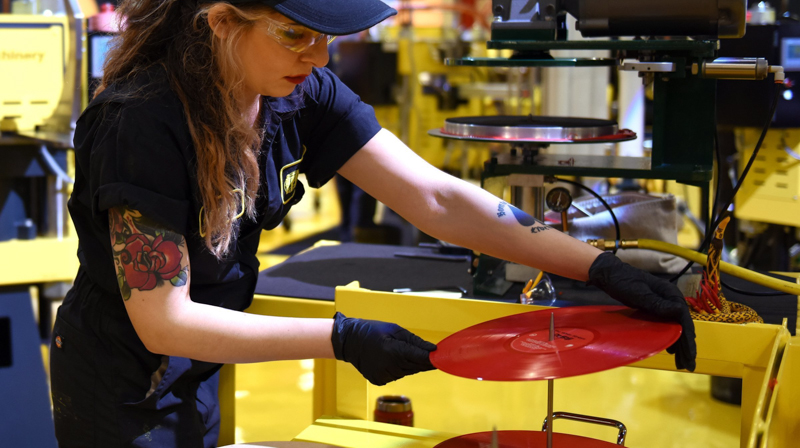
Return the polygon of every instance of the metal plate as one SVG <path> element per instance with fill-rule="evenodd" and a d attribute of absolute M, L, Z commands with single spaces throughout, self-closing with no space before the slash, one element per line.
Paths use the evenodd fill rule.
<path fill-rule="evenodd" d="M 587 39 L 583 40 L 549 41 L 521 40 L 488 40 L 487 49 L 511 49 L 523 51 L 570 50 L 620 50 L 643 51 L 681 52 L 687 52 L 697 56 L 702 55 L 706 56 L 714 54 L 718 47 L 718 41 L 712 40 L 667 40 L 661 39 L 639 40 Z"/>
<path fill-rule="evenodd" d="M 431 362 L 436 368 L 456 376 L 487 381 L 526 381 L 562 378 L 597 372 L 630 364 L 657 354 L 673 344 L 681 334 L 681 325 L 624 306 L 580 306 L 528 312 L 487 321 L 452 334 L 437 344 L 437 350 L 431 353 Z M 555 341 L 548 341 L 551 313 L 554 313 Z"/>
<path fill-rule="evenodd" d="M 527 58 L 523 57 L 507 58 L 466 57 L 458 59 L 450 58 L 445 59 L 445 65 L 452 66 L 473 66 L 496 67 L 607 67 L 619 65 L 617 59 L 601 58 Z"/>
<path fill-rule="evenodd" d="M 456 136 L 445 133 L 440 129 L 434 129 L 427 132 L 429 135 L 434 137 L 451 139 L 456 140 L 463 140 L 481 142 L 497 142 L 512 143 L 516 142 L 527 143 L 556 144 L 576 144 L 599 143 L 613 143 L 634 140 L 638 137 L 634 134 L 626 131 L 625 133 L 611 136 L 607 136 L 607 138 L 596 138 L 588 140 L 555 140 L 551 141 L 518 139 L 519 140 L 496 138 L 487 138 L 471 136 Z"/>
<path fill-rule="evenodd" d="M 429 131 L 429 135 L 445 138 L 480 141 L 489 141 L 551 143 L 590 143 L 613 142 L 635 139 L 636 135 L 630 131 L 620 132 L 615 121 L 583 118 L 536 116 L 483 116 L 448 118 L 443 128 Z"/>

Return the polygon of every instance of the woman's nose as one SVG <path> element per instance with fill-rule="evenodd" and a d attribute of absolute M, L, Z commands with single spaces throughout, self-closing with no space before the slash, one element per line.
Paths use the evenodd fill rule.
<path fill-rule="evenodd" d="M 326 66 L 329 60 L 329 57 L 327 39 L 323 39 L 308 48 L 305 52 L 301 53 L 301 60 L 308 61 L 312 63 L 314 67 L 320 68 Z"/>

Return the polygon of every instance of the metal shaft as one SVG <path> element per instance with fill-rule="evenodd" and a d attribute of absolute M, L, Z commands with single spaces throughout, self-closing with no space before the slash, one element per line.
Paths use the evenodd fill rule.
<path fill-rule="evenodd" d="M 511 189 L 511 204 L 535 218 L 544 221 L 545 199 L 545 188 L 542 186 L 531 187 L 513 186 Z"/>
<path fill-rule="evenodd" d="M 703 62 L 701 66 L 701 74 L 703 78 L 724 79 L 759 80 L 764 79 L 769 75 L 769 65 L 766 59 L 762 58 L 717 58 L 716 60 Z"/>
<path fill-rule="evenodd" d="M 548 382 L 548 392 L 547 415 L 547 448 L 552 448 L 553 426 L 553 406 L 554 384 L 553 380 L 551 378 Z M 549 337 L 549 341 L 554 341 L 554 313 L 551 313 Z"/>

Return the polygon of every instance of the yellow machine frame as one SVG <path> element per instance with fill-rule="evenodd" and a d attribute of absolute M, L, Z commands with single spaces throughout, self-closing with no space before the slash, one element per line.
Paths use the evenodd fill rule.
<path fill-rule="evenodd" d="M 800 420 L 791 412 L 791 405 L 800 395 L 800 385 L 794 384 L 789 378 L 797 377 L 800 366 L 800 341 L 796 338 L 790 341 L 790 335 L 785 326 L 761 324 L 736 325 L 707 322 L 696 322 L 698 353 L 696 374 L 743 378 L 740 447 L 747 448 L 788 446 L 781 441 L 796 440 L 800 430 Z M 336 289 L 336 303 L 309 300 L 258 296 L 248 312 L 291 317 L 329 317 L 337 310 L 349 316 L 395 322 L 428 340 L 437 341 L 456 331 L 487 320 L 546 307 L 463 299 L 449 299 L 378 292 L 362 289 L 354 284 Z M 370 405 L 374 400 L 367 382 L 350 364 L 318 359 L 315 365 L 314 419 L 324 415 L 332 415 L 344 420 L 321 419 L 298 436 L 295 440 L 329 443 L 350 447 L 368 446 L 374 448 L 386 446 L 429 447 L 453 435 L 416 428 L 386 427 L 370 421 Z M 235 424 L 234 401 L 234 366 L 224 368 L 220 391 L 223 421 L 220 444 L 232 443 Z M 632 365 L 636 367 L 674 371 L 672 357 L 664 352 Z M 404 441 L 398 445 L 398 437 Z"/>

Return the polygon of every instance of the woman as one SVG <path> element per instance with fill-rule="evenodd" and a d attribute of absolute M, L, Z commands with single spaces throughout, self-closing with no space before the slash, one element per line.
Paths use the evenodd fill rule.
<path fill-rule="evenodd" d="M 693 327 L 682 296 L 674 287 L 547 227 L 481 189 L 446 175 L 425 163 L 389 132 L 380 128 L 371 110 L 326 69 L 330 36 L 359 32 L 396 13 L 378 0 L 230 0 L 226 1 L 130 0 L 119 5 L 127 25 L 109 54 L 99 92 L 82 116 L 75 132 L 76 181 L 69 208 L 80 240 L 80 271 L 57 316 L 51 358 L 53 402 L 57 436 L 62 447 L 115 447 L 119 446 L 210 447 L 216 444 L 219 420 L 216 397 L 217 373 L 221 363 L 333 357 L 352 363 L 371 383 L 382 384 L 432 367 L 427 355 L 436 347 L 393 324 L 347 318 L 338 313 L 333 319 L 289 319 L 240 313 L 251 301 L 259 266 L 255 254 L 261 230 L 274 228 L 304 193 L 297 174 L 303 172 L 311 186 L 320 187 L 337 172 L 392 208 L 425 232 L 453 243 L 596 285 L 624 303 L 678 320 L 684 325 L 684 335 L 676 346 L 678 368 L 694 369 Z"/>

